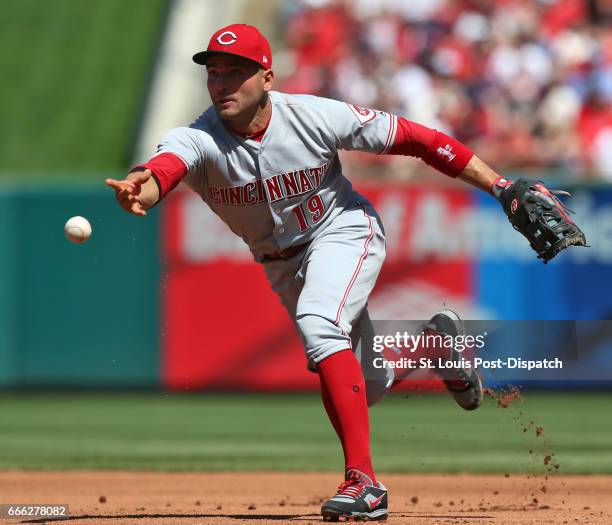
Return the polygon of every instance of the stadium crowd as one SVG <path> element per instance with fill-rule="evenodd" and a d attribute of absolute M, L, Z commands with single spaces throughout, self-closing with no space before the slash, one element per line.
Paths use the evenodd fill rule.
<path fill-rule="evenodd" d="M 605 0 L 296 0 L 284 4 L 281 21 L 287 51 L 281 57 L 281 89 L 291 92 L 305 92 L 343 100 L 363 106 L 387 110 L 448 133 L 472 147 L 480 156 L 500 170 L 549 170 L 571 176 L 612 179 L 612 11 Z M 358 155 L 348 159 L 354 169 L 368 163 L 392 170 L 394 159 Z M 411 177 L 420 164 L 411 163 L 408 171 L 403 163 L 401 172 Z"/>

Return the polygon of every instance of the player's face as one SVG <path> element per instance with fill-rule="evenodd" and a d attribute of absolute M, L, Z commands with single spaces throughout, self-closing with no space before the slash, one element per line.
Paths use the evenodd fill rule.
<path fill-rule="evenodd" d="M 207 66 L 208 79 L 207 85 L 212 102 L 221 117 L 226 120 L 232 120 L 253 113 L 262 102 L 264 98 L 264 93 L 270 89 L 272 84 L 271 77 L 271 71 L 265 71 L 252 61 L 236 57 L 219 55 L 211 57 L 208 61 Z"/>

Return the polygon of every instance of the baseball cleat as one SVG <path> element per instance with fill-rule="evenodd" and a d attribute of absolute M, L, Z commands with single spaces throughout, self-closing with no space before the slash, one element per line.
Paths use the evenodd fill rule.
<path fill-rule="evenodd" d="M 388 516 L 387 504 L 388 500 L 387 490 L 380 482 L 374 487 L 370 478 L 358 470 L 352 469 L 346 472 L 346 479 L 338 488 L 337 494 L 323 504 L 321 510 L 324 521 L 336 522 L 341 520 L 352 521 L 386 520 Z"/>
<path fill-rule="evenodd" d="M 483 398 L 483 390 L 481 378 L 475 369 L 462 366 L 457 366 L 450 368 L 439 368 L 435 371 L 442 379 L 447 389 L 461 408 L 469 411 L 477 409 L 481 405 Z M 463 322 L 453 310 L 445 309 L 437 312 L 430 320 L 426 328 L 442 335 L 450 335 L 454 337 L 465 334 Z M 458 364 L 463 362 L 463 354 L 453 347 L 450 351 L 449 359 Z"/>

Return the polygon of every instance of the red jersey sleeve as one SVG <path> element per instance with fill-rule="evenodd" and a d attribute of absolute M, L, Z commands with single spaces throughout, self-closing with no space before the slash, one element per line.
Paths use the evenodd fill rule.
<path fill-rule="evenodd" d="M 386 154 L 404 155 L 418 157 L 437 170 L 451 177 L 455 177 L 461 173 L 473 155 L 472 151 L 460 142 L 441 132 L 421 125 L 401 117 L 397 117 L 397 129 L 394 141 Z"/>
<path fill-rule="evenodd" d="M 147 162 L 143 164 L 136 166 L 130 170 L 130 173 L 136 171 L 142 171 L 148 168 L 152 173 L 154 179 L 157 184 L 159 190 L 160 200 L 178 184 L 187 173 L 187 167 L 180 157 L 171 153 L 163 153 L 154 157 Z"/>

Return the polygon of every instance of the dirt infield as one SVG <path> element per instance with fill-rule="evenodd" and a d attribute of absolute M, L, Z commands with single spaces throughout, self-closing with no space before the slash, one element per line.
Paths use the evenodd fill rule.
<path fill-rule="evenodd" d="M 254 524 L 313 523 L 322 521 L 318 512 L 322 500 L 332 494 L 339 481 L 338 475 L 305 473 L 178 473 L 108 472 L 1 472 L 0 477 L 0 503 L 31 504 L 67 503 L 70 507 L 70 521 L 89 525 L 100 524 L 196 524 L 247 523 Z M 552 476 L 548 479 L 515 475 L 396 475 L 381 477 L 390 490 L 390 523 L 427 524 L 564 524 L 610 524 L 612 517 L 612 476 Z M 39 518 L 12 518 L 4 523 L 45 523 Z"/>

